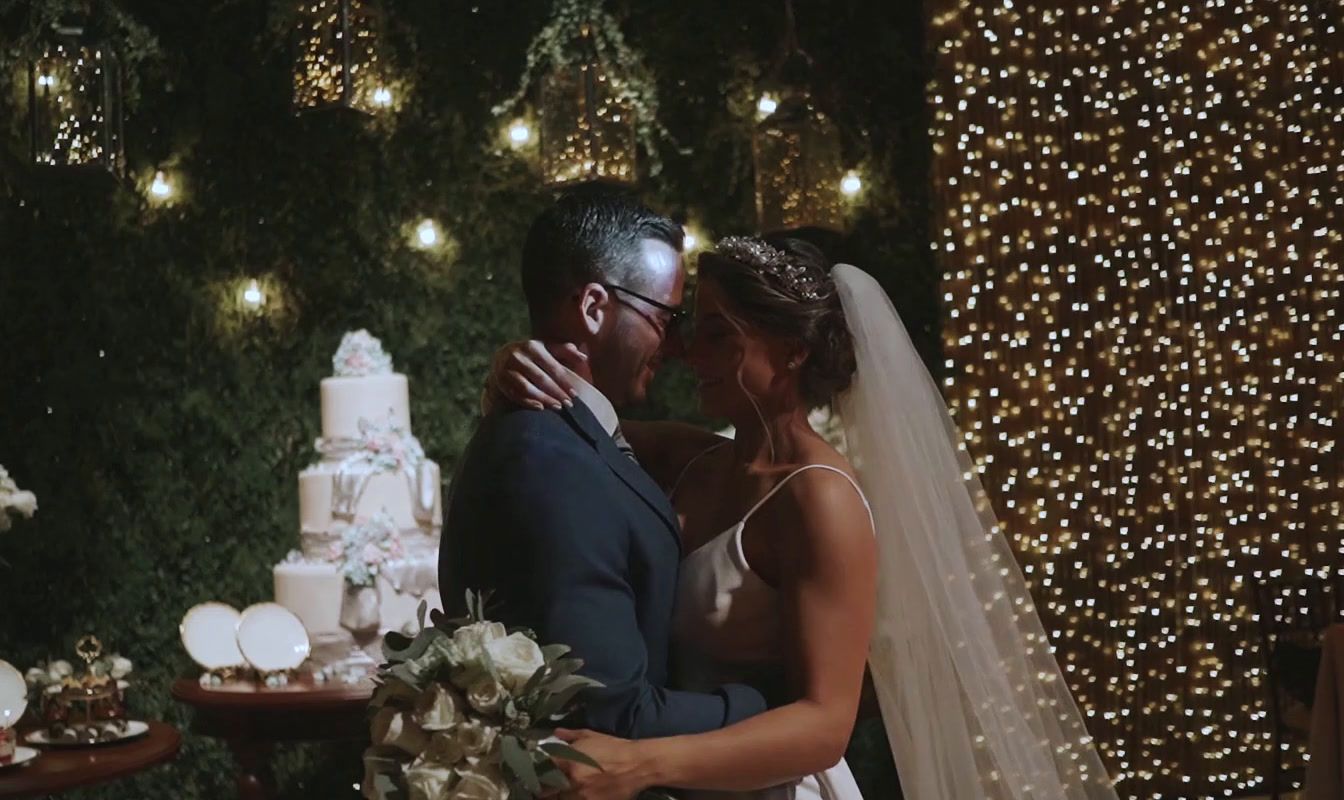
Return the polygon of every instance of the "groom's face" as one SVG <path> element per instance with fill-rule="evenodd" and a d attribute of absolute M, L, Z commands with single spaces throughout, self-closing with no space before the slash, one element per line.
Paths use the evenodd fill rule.
<path fill-rule="evenodd" d="M 617 290 L 609 292 L 607 300 L 607 320 L 590 356 L 594 384 L 618 407 L 645 402 L 651 381 L 661 363 L 669 316 L 667 311 L 630 294 Z M 663 306 L 681 306 L 685 279 L 681 255 L 667 243 L 647 238 L 642 244 L 640 258 L 641 286 L 630 288 Z"/>

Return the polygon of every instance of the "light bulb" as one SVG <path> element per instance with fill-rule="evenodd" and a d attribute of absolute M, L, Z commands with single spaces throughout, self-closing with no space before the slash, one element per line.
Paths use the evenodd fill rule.
<path fill-rule="evenodd" d="M 774 113 L 777 109 L 778 105 L 778 100 L 772 95 L 767 93 L 762 95 L 759 99 L 757 107 L 762 116 L 768 116 Z"/>
<path fill-rule="evenodd" d="M 386 107 L 391 106 L 392 100 L 392 94 L 389 88 L 383 87 L 379 87 L 373 93 L 372 100 L 375 106 Z"/>
<path fill-rule="evenodd" d="M 856 172 L 850 171 L 843 178 L 840 185 L 841 192 L 847 196 L 853 197 L 861 191 L 862 187 L 862 181 Z"/>
<path fill-rule="evenodd" d="M 39 86 L 48 87 L 54 86 L 55 82 L 54 75 L 42 75 L 37 78 L 37 82 Z"/>
<path fill-rule="evenodd" d="M 688 230 L 684 233 L 683 246 L 683 251 L 690 251 L 695 249 L 698 241 L 695 235 Z"/>
<path fill-rule="evenodd" d="M 150 193 L 155 197 L 161 199 L 166 199 L 172 196 L 173 192 L 173 188 L 171 184 L 167 179 L 163 171 L 159 170 L 155 174 L 150 187 Z"/>
<path fill-rule="evenodd" d="M 509 138 L 512 145 L 517 146 L 525 145 L 530 142 L 532 134 L 528 125 L 521 121 L 516 121 L 510 125 L 508 132 Z"/>
<path fill-rule="evenodd" d="M 428 248 L 433 247 L 439 242 L 440 238 L 439 232 L 437 226 L 433 220 L 425 219 L 416 227 L 416 238 L 421 247 Z"/>
<path fill-rule="evenodd" d="M 246 306 L 252 310 L 258 310 L 265 302 L 265 296 L 256 279 L 251 279 L 248 286 L 243 293 L 243 300 Z"/>

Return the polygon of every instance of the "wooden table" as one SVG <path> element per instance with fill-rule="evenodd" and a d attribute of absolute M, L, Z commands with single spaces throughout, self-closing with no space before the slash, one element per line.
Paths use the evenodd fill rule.
<path fill-rule="evenodd" d="M 372 683 L 315 685 L 309 680 L 279 688 L 267 688 L 247 681 L 204 689 L 196 679 L 183 678 L 173 684 L 171 694 L 178 701 L 192 707 L 195 712 L 191 728 L 193 732 L 226 740 L 237 765 L 236 783 L 240 800 L 264 800 L 272 795 L 269 767 L 270 755 L 276 743 L 296 741 L 350 741 L 368 739 L 367 707 L 374 688 Z"/>
<path fill-rule="evenodd" d="M 180 749 L 181 737 L 176 727 L 162 722 L 148 721 L 149 731 L 142 736 L 121 742 L 73 748 L 53 747 L 38 748 L 41 754 L 35 759 L 25 764 L 0 768 L 0 798 L 15 798 L 48 795 L 80 787 L 106 782 L 136 773 L 172 759 Z"/>

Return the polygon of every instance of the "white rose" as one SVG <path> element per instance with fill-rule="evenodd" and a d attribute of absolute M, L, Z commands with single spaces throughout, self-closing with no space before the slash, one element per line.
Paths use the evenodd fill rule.
<path fill-rule="evenodd" d="M 433 684 L 417 697 L 415 704 L 415 719 L 422 728 L 429 731 L 440 731 L 450 728 L 459 721 L 462 715 L 462 701 L 454 690 L 440 684 Z"/>
<path fill-rule="evenodd" d="M 453 729 L 434 733 L 431 737 L 429 743 L 419 760 L 428 761 L 447 766 L 452 766 L 458 763 L 467 755 L 457 735 L 458 727 Z"/>
<path fill-rule="evenodd" d="M 506 637 L 506 632 L 502 624 L 479 622 L 458 628 L 453 635 L 451 650 L 452 668 L 450 672 L 450 679 L 458 688 L 466 689 L 479 680 L 488 670 L 485 664 L 487 643 Z"/>
<path fill-rule="evenodd" d="M 128 659 L 121 656 L 113 656 L 112 663 L 110 671 L 111 677 L 115 679 L 120 679 L 133 672 L 133 663 Z"/>
<path fill-rule="evenodd" d="M 53 680 L 59 681 L 73 674 L 73 669 L 69 661 L 63 660 L 56 660 L 49 665 L 48 671 Z"/>
<path fill-rule="evenodd" d="M 537 670 L 546 664 L 541 648 L 531 639 L 522 633 L 515 633 L 504 638 L 489 642 L 484 646 L 507 688 L 515 692 L 521 689 Z"/>
<path fill-rule="evenodd" d="M 37 502 L 34 494 L 29 491 L 19 491 L 11 496 L 7 502 L 7 505 L 18 513 L 30 519 L 37 509 Z"/>
<path fill-rule="evenodd" d="M 384 707 L 376 713 L 371 724 L 371 737 L 374 744 L 394 746 L 411 755 L 418 755 L 424 750 L 429 740 L 429 735 L 416 724 L 409 714 L 392 707 Z"/>
<path fill-rule="evenodd" d="M 467 699 L 469 704 L 479 712 L 484 713 L 495 713 L 501 708 L 505 698 L 503 689 L 492 677 L 486 676 L 477 680 L 467 691 Z"/>
<path fill-rule="evenodd" d="M 478 720 L 467 720 L 453 731 L 466 756 L 475 757 L 489 755 L 494 749 L 499 737 L 499 729 Z"/>
<path fill-rule="evenodd" d="M 448 787 L 454 775 L 452 768 L 431 762 L 416 761 L 404 772 L 410 800 L 442 800 L 449 796 Z"/>
<path fill-rule="evenodd" d="M 478 760 L 466 768 L 458 768 L 459 780 L 446 797 L 450 800 L 508 800 L 510 794 L 507 782 L 499 765 Z"/>

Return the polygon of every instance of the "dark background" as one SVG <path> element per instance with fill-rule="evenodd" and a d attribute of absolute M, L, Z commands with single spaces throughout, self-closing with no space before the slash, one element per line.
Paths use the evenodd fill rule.
<path fill-rule="evenodd" d="M 39 513 L 0 537 L 0 655 L 23 670 L 45 657 L 73 658 L 73 641 L 89 631 L 136 663 L 133 711 L 184 725 L 187 717 L 167 696 L 171 679 L 192 669 L 178 641 L 177 622 L 193 604 L 216 599 L 240 607 L 272 597 L 271 568 L 297 541 L 296 473 L 314 459 L 319 382 L 344 331 L 367 326 L 411 379 L 414 432 L 447 475 L 473 428 L 487 357 L 499 344 L 525 333 L 516 264 L 525 227 L 549 197 L 534 163 L 500 147 L 503 124 L 489 109 L 516 89 L 529 40 L 548 18 L 548 2 L 405 0 L 388 4 L 388 40 L 401 106 L 371 119 L 345 113 L 291 113 L 290 4 L 237 0 L 126 0 L 119 7 L 140 29 L 128 46 L 127 180 L 80 177 L 31 168 L 25 162 L 20 45 L 43 16 L 70 3 L 1 1 L 4 83 L 0 114 L 7 138 L 0 169 L 0 463 L 39 499 Z M 814 88 L 845 134 L 846 156 L 866 182 L 851 229 L 831 255 L 864 266 L 882 280 L 937 375 L 940 367 L 937 286 L 926 232 L 928 161 L 922 14 L 918 3 L 798 0 L 799 39 L 816 61 Z M 630 44 L 644 53 L 662 94 L 661 121 L 688 153 L 664 142 L 662 175 L 642 178 L 639 189 L 649 202 L 718 236 L 752 231 L 752 83 L 769 66 L 782 34 L 782 4 L 753 0 L 636 0 L 614 5 Z M 71 797 L 216 798 L 234 792 L 227 753 L 217 741 L 187 735 L 179 760 L 135 779 Z M 360 774 L 358 745 L 285 747 L 275 762 L 284 797 L 349 797 Z M 895 774 L 876 720 L 857 731 L 850 758 L 868 797 L 891 796 Z M 686 375 L 673 367 L 661 379 L 647 415 L 696 419 Z M 456 246 L 433 254 L 410 247 L 409 229 L 425 216 L 435 218 Z M 174 206 L 151 206 L 142 188 L 156 167 L 167 169 L 181 190 Z M 261 277 L 271 299 L 262 315 L 242 314 L 234 300 L 242 280 Z"/>

